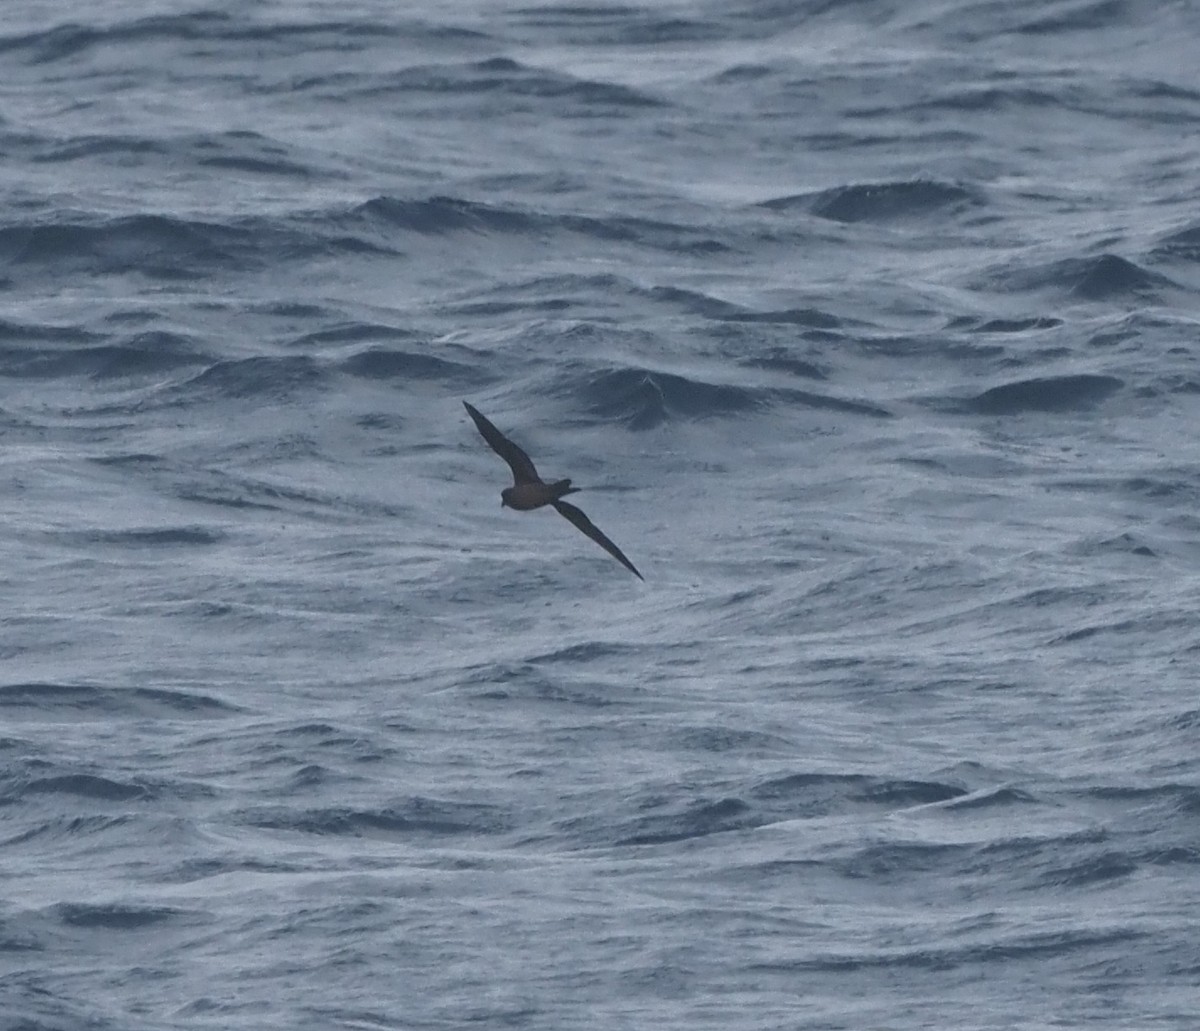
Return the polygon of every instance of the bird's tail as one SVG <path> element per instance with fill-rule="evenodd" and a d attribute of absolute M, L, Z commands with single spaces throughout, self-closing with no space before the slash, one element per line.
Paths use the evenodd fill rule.
<path fill-rule="evenodd" d="M 571 479 L 562 479 L 549 485 L 554 492 L 554 500 L 557 500 L 569 494 L 579 492 L 579 488 L 571 487 Z"/>

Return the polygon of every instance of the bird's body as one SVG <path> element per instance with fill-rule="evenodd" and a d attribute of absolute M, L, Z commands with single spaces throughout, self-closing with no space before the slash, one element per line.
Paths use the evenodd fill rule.
<path fill-rule="evenodd" d="M 568 494 L 578 492 L 578 488 L 571 487 L 569 478 L 551 484 L 541 483 L 523 483 L 501 490 L 502 506 L 522 511 L 528 511 L 550 504 Z"/>
<path fill-rule="evenodd" d="M 640 579 L 645 579 L 618 547 L 601 532 L 579 508 L 560 499 L 576 491 L 569 478 L 547 483 L 541 479 L 528 455 L 517 445 L 502 434 L 492 423 L 470 404 L 464 401 L 464 406 L 484 439 L 508 464 L 513 471 L 514 485 L 501 491 L 502 506 L 521 511 L 528 511 L 550 505 L 565 518 L 609 553 Z"/>

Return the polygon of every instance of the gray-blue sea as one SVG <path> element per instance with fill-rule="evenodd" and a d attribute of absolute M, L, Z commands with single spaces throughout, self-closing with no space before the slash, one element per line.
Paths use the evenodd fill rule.
<path fill-rule="evenodd" d="M 0 1023 L 1 1031 L 388 1031 L 509 1028 L 536 1031 L 1187 1029 L 1200 1023 L 1200 6 L 1188 0 L 682 0 L 658 3 L 351 0 L 7 0 L 0 29 Z M 526 450 L 646 576 L 643 583 L 551 509 L 519 514 L 498 504 L 511 473 L 471 424 L 465 399 Z"/>

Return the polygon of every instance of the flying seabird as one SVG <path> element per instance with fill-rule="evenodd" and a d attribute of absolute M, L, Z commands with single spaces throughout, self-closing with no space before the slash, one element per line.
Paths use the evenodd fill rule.
<path fill-rule="evenodd" d="M 577 528 L 603 548 L 640 579 L 645 579 L 619 548 L 592 523 L 585 513 L 578 508 L 561 500 L 567 494 L 578 492 L 579 488 L 572 488 L 570 478 L 547 483 L 540 478 L 532 461 L 519 446 L 507 438 L 484 416 L 465 400 L 464 405 L 480 433 L 489 445 L 511 468 L 514 478 L 514 485 L 501 491 L 502 505 L 521 511 L 533 510 L 549 504 Z"/>

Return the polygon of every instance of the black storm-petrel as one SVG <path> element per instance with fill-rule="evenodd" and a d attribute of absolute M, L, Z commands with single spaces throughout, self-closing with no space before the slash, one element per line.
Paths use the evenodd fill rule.
<path fill-rule="evenodd" d="M 502 506 L 521 511 L 527 511 L 550 505 L 582 532 L 603 548 L 640 579 L 645 579 L 619 548 L 592 523 L 585 513 L 578 508 L 561 500 L 565 495 L 578 492 L 579 488 L 572 488 L 570 478 L 547 483 L 540 478 L 532 461 L 520 447 L 506 437 L 484 416 L 470 404 L 464 401 L 464 405 L 480 433 L 493 450 L 511 466 L 515 485 L 501 490 Z"/>

